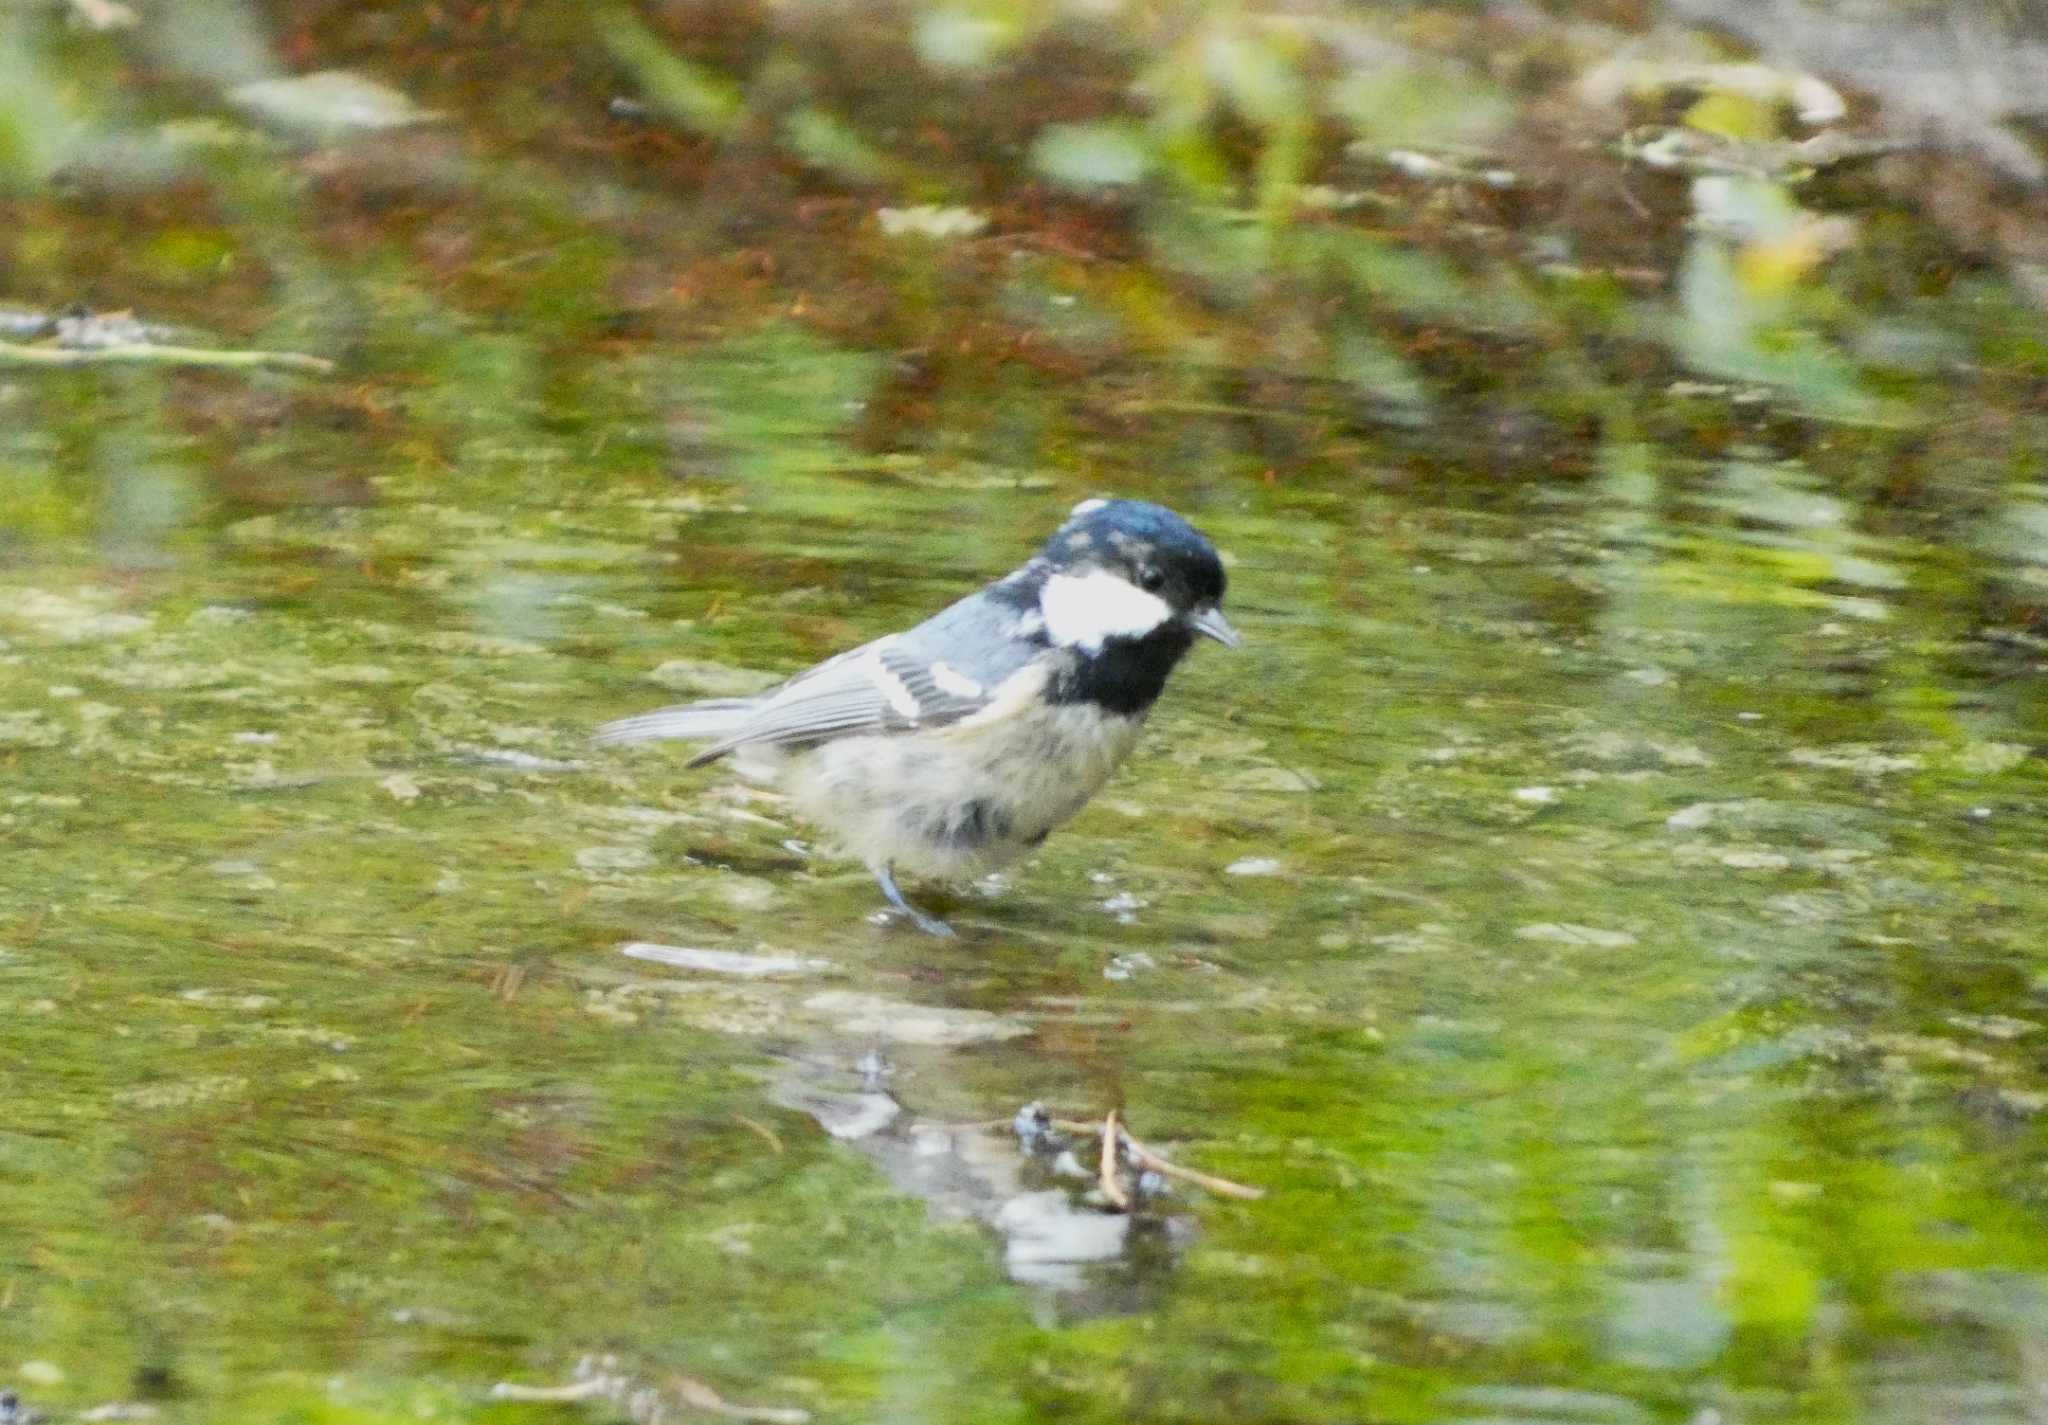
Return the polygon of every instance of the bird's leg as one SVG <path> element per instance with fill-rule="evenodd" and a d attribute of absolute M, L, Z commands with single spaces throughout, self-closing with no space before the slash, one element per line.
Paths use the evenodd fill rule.
<path fill-rule="evenodd" d="M 954 936 L 955 932 L 947 923 L 926 914 L 910 904 L 896 884 L 890 863 L 880 863 L 869 868 L 886 899 L 893 907 L 911 920 L 919 929 L 932 936 L 946 938 Z"/>

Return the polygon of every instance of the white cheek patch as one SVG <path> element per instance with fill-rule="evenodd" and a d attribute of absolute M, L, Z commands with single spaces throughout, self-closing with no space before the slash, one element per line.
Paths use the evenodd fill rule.
<path fill-rule="evenodd" d="M 1047 580 L 1040 595 L 1040 607 L 1049 636 L 1055 644 L 1095 651 L 1113 637 L 1144 637 L 1172 618 L 1172 611 L 1163 600 L 1109 571 L 1096 570 L 1083 574 L 1056 574 Z"/>

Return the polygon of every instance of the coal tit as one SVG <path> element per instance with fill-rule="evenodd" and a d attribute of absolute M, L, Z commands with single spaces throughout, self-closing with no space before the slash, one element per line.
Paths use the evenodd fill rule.
<path fill-rule="evenodd" d="M 895 870 L 950 880 L 995 869 L 1035 847 L 1081 809 L 1127 755 L 1170 672 L 1199 634 L 1235 648 L 1240 637 L 1220 612 L 1227 577 L 1213 545 L 1184 519 L 1162 506 L 1138 500 L 1082 501 L 1027 564 L 915 626 L 822 662 L 763 694 L 678 705 L 608 724 L 596 734 L 603 744 L 677 738 L 709 743 L 686 764 L 695 767 L 734 753 L 741 774 L 779 785 L 801 815 L 866 864 L 890 904 L 929 934 L 951 935 L 951 927 L 911 906 L 895 883 Z"/>

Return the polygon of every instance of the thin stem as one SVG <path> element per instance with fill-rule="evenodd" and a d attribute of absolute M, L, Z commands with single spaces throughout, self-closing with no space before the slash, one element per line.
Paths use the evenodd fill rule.
<path fill-rule="evenodd" d="M 274 367 L 324 375 L 332 373 L 337 365 L 328 359 L 300 353 L 258 350 L 228 350 L 139 343 L 97 347 L 42 346 L 0 342 L 0 365 L 74 367 L 98 364 L 137 363 L 234 368 Z"/>

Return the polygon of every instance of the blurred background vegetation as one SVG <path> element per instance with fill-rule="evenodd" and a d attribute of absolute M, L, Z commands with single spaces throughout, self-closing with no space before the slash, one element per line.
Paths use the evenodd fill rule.
<path fill-rule="evenodd" d="M 1858 458 L 1910 456 L 1957 382 L 2038 379 L 2042 158 L 2027 126 L 2042 41 L 2005 7 L 1822 7 L 1678 7 L 1688 28 L 1644 5 L 1045 5 L 305 6 L 278 13 L 198 0 L 131 11 L 119 4 L 11 6 L 0 42 L 0 149 L 14 234 L 0 295 L 35 309 L 94 303 L 319 350 L 374 373 L 379 270 L 434 273 L 425 319 L 465 327 L 545 311 L 558 338 L 640 343 L 784 314 L 822 337 L 893 352 L 866 438 L 879 449 L 953 439 L 993 386 L 1089 376 L 1096 409 L 1168 421 L 1177 405 L 1234 407 L 1278 468 L 1324 458 L 1348 428 L 1490 444 L 1503 461 L 1567 459 L 1588 426 L 1629 438 L 1654 421 L 1726 441 L 1742 427 L 1679 378 L 1753 387 L 1775 412 L 1848 422 Z M 1905 81 L 1880 61 L 1903 52 L 1948 82 Z M 1758 63 L 1716 25 L 1767 46 Z"/>

